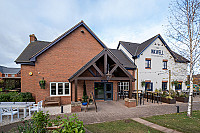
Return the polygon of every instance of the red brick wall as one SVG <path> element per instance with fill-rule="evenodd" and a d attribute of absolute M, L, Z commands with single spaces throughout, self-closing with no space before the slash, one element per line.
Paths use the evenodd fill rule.
<path fill-rule="evenodd" d="M 44 100 L 46 96 L 50 96 L 50 82 L 68 82 L 69 77 L 71 76 L 78 70 L 95 56 L 103 50 L 103 48 L 89 32 L 83 27 L 80 27 L 77 29 L 62 40 L 46 51 L 38 57 L 34 67 L 32 66 L 22 65 L 21 71 L 22 83 L 22 92 L 26 92 L 27 91 L 33 93 L 36 98 L 36 101 Z M 62 104 L 66 104 L 71 103 L 71 96 L 64 96 L 61 98 Z M 41 89 L 39 85 L 39 81 L 43 78 L 43 76 L 46 81 L 46 89 Z M 29 76 L 29 72 L 33 72 L 33 76 Z M 82 30 L 86 31 L 83 33 L 81 33 L 81 29 Z M 73 84 L 72 87 L 74 86 Z"/>

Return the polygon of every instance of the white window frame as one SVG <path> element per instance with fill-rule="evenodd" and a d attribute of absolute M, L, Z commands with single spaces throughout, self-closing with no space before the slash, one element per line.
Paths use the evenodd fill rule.
<path fill-rule="evenodd" d="M 129 82 L 120 82 L 118 83 L 119 91 L 123 90 L 124 91 L 126 85 L 129 91 Z"/>
<path fill-rule="evenodd" d="M 71 93 L 70 88 L 71 90 L 71 86 L 70 82 L 50 82 L 50 96 L 70 96 Z M 61 95 L 58 94 L 58 83 L 62 83 L 63 85 L 63 94 Z M 54 83 L 56 84 L 56 95 L 52 95 L 51 92 L 51 84 Z M 68 83 L 69 85 L 69 94 L 64 94 L 65 90 L 65 84 Z"/>

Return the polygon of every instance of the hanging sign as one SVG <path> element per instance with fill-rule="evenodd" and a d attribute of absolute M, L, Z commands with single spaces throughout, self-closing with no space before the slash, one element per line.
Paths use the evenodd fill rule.
<path fill-rule="evenodd" d="M 164 55 L 163 50 L 157 50 L 151 49 L 151 54 Z"/>

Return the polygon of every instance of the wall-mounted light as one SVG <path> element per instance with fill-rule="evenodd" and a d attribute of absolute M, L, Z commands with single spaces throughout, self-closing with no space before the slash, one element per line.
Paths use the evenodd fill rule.
<path fill-rule="evenodd" d="M 31 72 L 29 72 L 29 75 L 32 76 L 34 74 Z"/>
<path fill-rule="evenodd" d="M 84 33 L 84 30 L 81 30 L 81 33 Z"/>

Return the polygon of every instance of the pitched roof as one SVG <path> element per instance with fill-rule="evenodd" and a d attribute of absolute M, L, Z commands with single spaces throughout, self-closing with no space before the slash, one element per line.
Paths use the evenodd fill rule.
<path fill-rule="evenodd" d="M 109 49 L 116 57 L 123 66 L 127 69 L 133 68 L 132 69 L 136 68 L 136 67 L 135 63 L 130 60 L 121 50 L 113 49 Z"/>
<path fill-rule="evenodd" d="M 36 61 L 36 58 L 41 54 L 51 47 L 64 38 L 75 30 L 79 27 L 81 26 L 85 27 L 88 32 L 101 44 L 103 48 L 107 48 L 106 46 L 95 34 L 82 20 L 81 22 L 80 22 L 70 29 L 57 38 L 45 47 L 39 51 L 31 57 L 30 61 Z"/>
<path fill-rule="evenodd" d="M 106 48 L 104 49 L 97 55 L 87 63 L 75 73 L 69 78 L 70 83 L 74 78 L 78 76 L 82 73 L 84 72 L 82 71 L 84 71 L 88 68 L 90 67 L 93 62 L 98 60 L 106 51 L 107 53 L 107 54 L 111 55 L 117 63 L 118 62 L 119 62 L 119 66 L 123 71 L 124 69 L 124 71 L 127 75 L 133 79 L 135 78 L 125 69 L 125 68 L 120 62 L 118 58 L 116 58 L 116 56 L 108 49 Z"/>
<path fill-rule="evenodd" d="M 28 44 L 28 45 L 19 56 L 15 61 L 17 63 L 31 63 L 30 58 L 39 51 L 45 47 L 49 44 L 50 44 L 50 42 L 40 41 L 35 41 Z"/>
<path fill-rule="evenodd" d="M 165 46 L 174 58 L 175 62 L 186 63 L 190 61 L 180 55 L 171 50 L 164 40 L 163 39 L 160 34 L 157 35 L 147 40 L 140 44 L 139 43 L 135 43 L 120 41 L 117 49 L 118 49 L 120 44 L 134 57 L 139 57 L 142 52 L 149 46 L 158 38 L 162 41 Z"/>
<path fill-rule="evenodd" d="M 0 72 L 4 74 L 16 74 L 22 69 L 18 68 L 10 68 L 2 66 L 0 66 Z"/>

